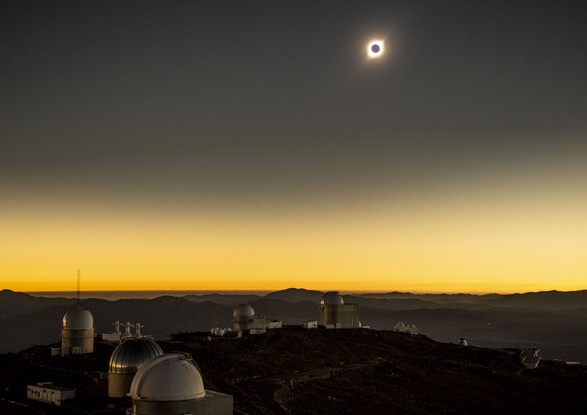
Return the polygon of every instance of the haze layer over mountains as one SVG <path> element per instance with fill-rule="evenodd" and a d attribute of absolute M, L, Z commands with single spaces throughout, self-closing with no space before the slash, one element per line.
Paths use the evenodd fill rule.
<path fill-rule="evenodd" d="M 517 347 L 539 347 L 543 358 L 587 363 L 587 291 L 561 292 L 544 292 L 506 295 L 495 294 L 483 295 L 457 294 L 415 294 L 398 292 L 349 295 L 344 296 L 346 303 L 359 303 L 361 324 L 380 330 L 391 330 L 399 322 L 416 324 L 420 333 L 438 341 L 456 343 L 460 337 L 466 338 L 470 345 L 494 348 Z M 319 302 L 323 292 L 300 289 L 287 289 L 262 296 L 250 294 L 236 295 L 206 294 L 177 297 L 166 296 L 150 299 L 123 299 L 112 301 L 95 298 L 81 300 L 81 304 L 93 313 L 96 333 L 112 331 L 114 320 L 139 322 L 144 325 L 143 332 L 165 340 L 171 333 L 208 331 L 213 327 L 227 327 L 231 325 L 232 309 L 236 304 L 246 302 L 252 305 L 256 312 L 269 318 L 283 320 L 284 324 L 299 325 L 303 320 L 319 320 Z M 59 341 L 62 316 L 78 301 L 73 298 L 55 298 L 37 297 L 4 289 L 0 294 L 0 331 L 4 334 L 0 344 L 0 353 L 15 352 L 36 344 L 51 344 Z"/>

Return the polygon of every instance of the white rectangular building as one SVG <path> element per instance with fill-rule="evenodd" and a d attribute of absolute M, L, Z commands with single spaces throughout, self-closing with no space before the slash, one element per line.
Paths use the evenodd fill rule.
<path fill-rule="evenodd" d="M 268 324 L 268 329 L 275 329 L 282 328 L 283 324 L 283 322 L 279 320 L 271 320 Z"/>
<path fill-rule="evenodd" d="M 53 382 L 41 382 L 36 385 L 27 385 L 27 398 L 30 399 L 52 404 L 59 406 L 61 405 L 62 401 L 75 398 L 75 390 L 55 385 Z"/>

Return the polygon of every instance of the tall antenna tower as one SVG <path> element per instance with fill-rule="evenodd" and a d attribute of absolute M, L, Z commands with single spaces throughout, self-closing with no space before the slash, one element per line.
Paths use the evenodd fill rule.
<path fill-rule="evenodd" d="M 77 270 L 77 303 L 79 306 L 80 300 L 80 290 L 81 278 L 81 274 L 80 270 Z"/>

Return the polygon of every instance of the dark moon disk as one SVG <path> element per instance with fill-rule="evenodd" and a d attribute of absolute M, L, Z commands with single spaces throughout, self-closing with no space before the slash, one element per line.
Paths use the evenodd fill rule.
<path fill-rule="evenodd" d="M 381 49 L 381 47 L 377 44 L 373 44 L 371 47 L 371 51 L 374 53 L 378 53 Z"/>

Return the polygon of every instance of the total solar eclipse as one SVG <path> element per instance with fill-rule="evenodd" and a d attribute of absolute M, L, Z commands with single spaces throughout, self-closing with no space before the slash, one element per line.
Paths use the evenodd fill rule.
<path fill-rule="evenodd" d="M 369 58 L 375 58 L 379 57 L 383 54 L 384 50 L 384 44 L 382 40 L 373 40 L 369 42 L 367 49 L 367 54 Z"/>

